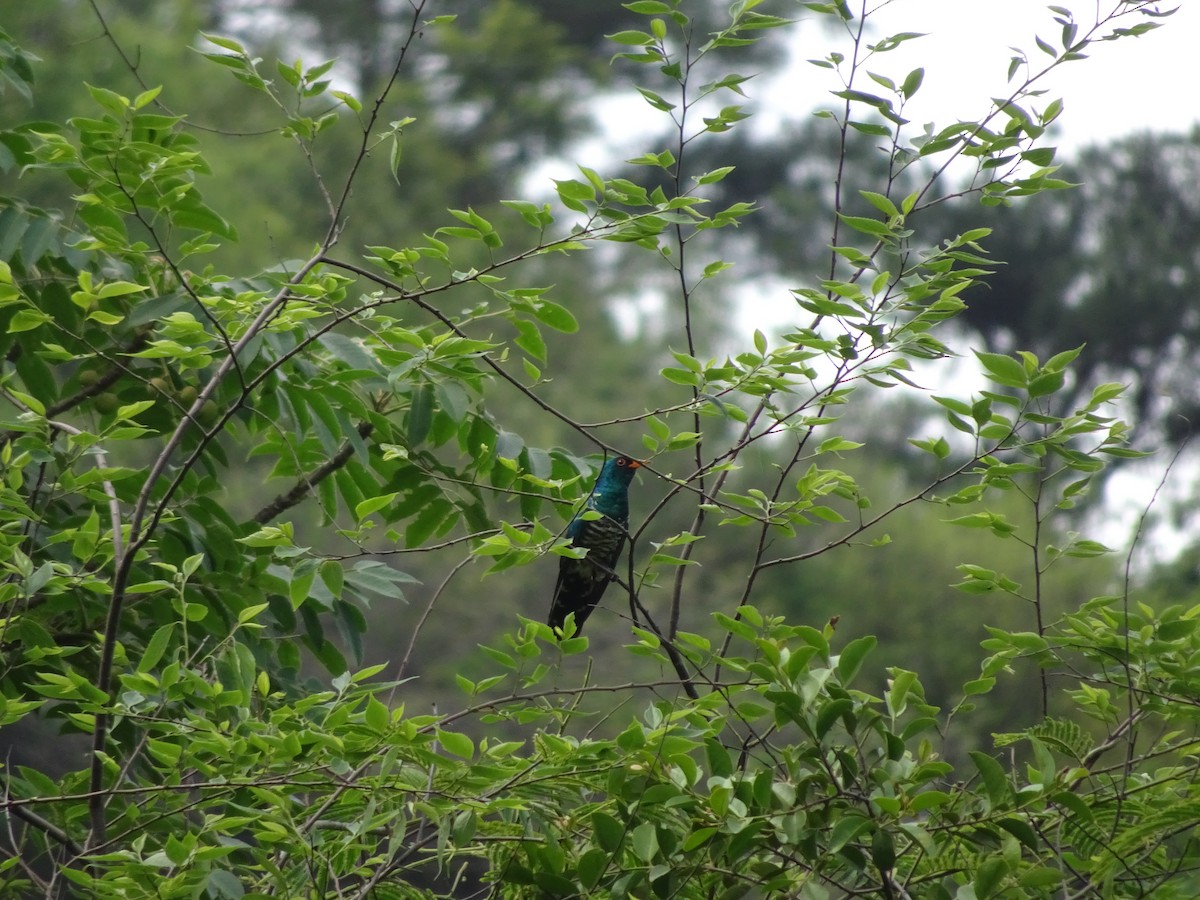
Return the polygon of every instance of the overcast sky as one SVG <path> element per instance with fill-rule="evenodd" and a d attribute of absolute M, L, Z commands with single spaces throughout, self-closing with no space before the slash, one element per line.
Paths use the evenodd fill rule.
<path fill-rule="evenodd" d="M 934 120 L 940 127 L 957 119 L 978 119 L 990 97 L 1005 95 L 1007 70 L 1013 46 L 1024 49 L 1032 64 L 1043 67 L 1051 59 L 1035 45 L 1035 34 L 1058 48 L 1061 30 L 1045 0 L 894 0 L 874 13 L 879 35 L 907 31 L 924 32 L 928 35 L 875 58 L 867 67 L 899 80 L 909 70 L 921 65 L 926 71 L 925 82 L 905 114 L 916 124 Z M 1094 45 L 1088 59 L 1065 64 L 1038 84 L 1066 102 L 1057 140 L 1066 149 L 1144 129 L 1184 131 L 1200 120 L 1200 0 L 1171 0 L 1158 4 L 1160 10 L 1181 7 L 1173 16 L 1155 20 L 1163 26 L 1147 34 Z M 817 99 L 825 86 L 817 69 L 803 63 L 773 85 L 774 97 L 783 83 L 797 97 L 798 79 L 813 88 L 798 93 Z M 823 55 L 831 36 L 814 28 L 801 28 L 799 58 Z M 1099 6 L 1106 11 L 1116 6 L 1118 0 L 1059 0 L 1056 4 L 1076 11 L 1080 34 L 1092 23 L 1082 18 Z M 1128 27 L 1146 18 L 1130 14 L 1120 22 Z M 805 54 L 805 43 L 811 43 L 812 51 Z M 869 80 L 861 89 L 872 90 Z"/>
<path fill-rule="evenodd" d="M 1032 65 L 1043 67 L 1051 60 L 1035 44 L 1035 35 L 1058 47 L 1061 31 L 1047 0 L 867 0 L 878 8 L 868 18 L 876 24 L 873 40 L 899 32 L 920 32 L 926 35 L 873 59 L 864 67 L 899 82 L 915 67 L 926 69 L 922 86 L 905 111 L 909 139 L 928 121 L 941 128 L 957 120 L 977 120 L 987 113 L 991 97 L 1009 96 L 1013 89 L 1006 76 L 1014 46 L 1024 50 Z M 1158 21 L 1161 27 L 1143 35 L 1092 45 L 1089 58 L 1063 64 L 1036 84 L 1048 94 L 1025 105 L 1037 110 L 1056 97 L 1065 102 L 1052 134 L 1039 143 L 1057 146 L 1067 155 L 1081 147 L 1140 130 L 1184 132 L 1200 122 L 1200 0 L 1168 0 L 1157 5 L 1162 10 L 1180 7 L 1173 16 L 1152 20 L 1130 14 L 1119 23 L 1127 27 L 1142 21 Z M 793 44 L 793 63 L 779 73 L 763 73 L 746 85 L 748 121 L 737 126 L 765 134 L 777 130 L 783 120 L 806 119 L 814 109 L 837 103 L 828 93 L 841 87 L 833 72 L 806 63 L 837 49 L 850 53 L 847 41 L 818 26 L 816 14 L 800 10 L 801 25 L 788 30 Z M 575 159 L 591 166 L 643 152 L 647 133 L 663 130 L 664 118 L 638 98 L 622 93 L 597 98 L 592 109 L 600 123 L 620 123 L 582 142 L 580 149 L 535 169 L 527 181 L 532 190 L 549 188 L 550 178 L 576 178 Z M 1058 0 L 1057 4 L 1075 11 L 1081 34 L 1092 24 L 1082 18 L 1098 4 L 1109 11 L 1119 0 Z M 857 86 L 865 91 L 882 91 L 864 75 Z M 729 95 L 720 96 L 721 103 L 733 102 Z M 862 0 L 850 0 L 856 10 Z"/>

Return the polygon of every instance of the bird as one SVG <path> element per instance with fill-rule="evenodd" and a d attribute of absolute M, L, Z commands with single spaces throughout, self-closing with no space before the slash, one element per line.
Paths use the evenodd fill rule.
<path fill-rule="evenodd" d="M 574 613 L 576 634 L 580 633 L 584 623 L 599 602 L 609 583 L 615 576 L 615 568 L 627 536 L 628 524 L 628 489 L 636 470 L 644 464 L 629 457 L 621 455 L 606 459 L 584 508 L 569 523 L 565 532 L 571 546 L 588 550 L 583 558 L 562 557 L 548 621 L 552 628 L 562 628 L 568 614 Z M 589 510 L 601 514 L 598 518 L 584 515 Z"/>

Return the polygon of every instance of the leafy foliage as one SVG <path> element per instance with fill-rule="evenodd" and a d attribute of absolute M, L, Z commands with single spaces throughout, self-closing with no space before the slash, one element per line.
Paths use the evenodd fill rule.
<path fill-rule="evenodd" d="M 1029 203 L 984 219 L 995 228 L 990 246 L 999 257 L 1014 262 L 997 270 L 986 289 L 988 301 L 972 302 L 966 318 L 996 346 L 1017 345 L 1042 353 L 1067 341 L 1086 342 L 1091 352 L 1078 362 L 1075 386 L 1062 397 L 1063 409 L 1099 382 L 1119 380 L 1132 386 L 1125 400 L 1133 425 L 1177 443 L 1191 434 L 1196 401 L 1191 384 L 1177 374 L 1190 368 L 1187 357 L 1193 344 L 1190 305 L 1197 270 L 1189 252 L 1200 221 L 1200 207 L 1190 188 L 1198 160 L 1196 134 L 1186 135 L 1137 135 L 1087 150 L 1062 169 L 1066 180 L 1080 183 L 1077 189 L 1039 197 Z M 946 213 L 946 219 L 961 220 L 962 210 Z"/>
<path fill-rule="evenodd" d="M 1060 105 L 1038 103 L 1032 71 L 981 119 L 910 135 L 902 107 L 923 83 L 920 69 L 894 78 L 862 67 L 914 35 L 864 42 L 863 22 L 843 3 L 802 4 L 847 32 L 853 52 L 816 60 L 843 80 L 827 113 L 844 159 L 853 134 L 883 138 L 890 174 L 834 210 L 827 270 L 794 288 L 795 323 L 725 354 L 696 328 L 700 305 L 728 278 L 721 237 L 757 212 L 753 201 L 712 202 L 730 166 L 692 168 L 692 145 L 721 140 L 749 115 L 741 76 L 726 63 L 786 20 L 745 1 L 704 35 L 679 3 L 638 0 L 625 8 L 642 23 L 611 34 L 621 65 L 641 66 L 640 97 L 671 123 L 676 138 L 629 161 L 645 178 L 584 167 L 555 183 L 556 200 L 456 205 L 412 243 L 338 246 L 357 173 L 389 145 L 392 169 L 417 121 L 384 113 L 389 87 L 371 102 L 332 87 L 329 63 L 268 66 L 238 39 L 207 35 L 213 69 L 277 109 L 276 132 L 305 158 L 328 211 L 307 257 L 240 274 L 211 262 L 238 231 L 205 197 L 211 167 L 183 117 L 162 110 L 157 86 L 131 96 L 92 85 L 93 115 L 4 131 L 5 163 L 69 184 L 74 206 L 59 212 L 8 199 L 0 216 L 1 414 L 2 726 L 49 720 L 91 742 L 86 765 L 55 780 L 36 763 L 5 770 L 6 890 L 50 896 L 442 896 L 479 889 L 501 896 L 1053 896 L 1189 896 L 1194 892 L 1196 611 L 1102 596 L 1053 619 L 1043 577 L 1065 559 L 1105 556 L 1105 545 L 1055 526 L 1111 459 L 1130 457 L 1124 424 L 1106 413 L 1121 386 L 1102 384 L 1065 414 L 1053 407 L 1082 351 L 975 355 L 988 386 L 972 395 L 929 395 L 943 427 L 910 440 L 936 472 L 909 496 L 877 504 L 847 462 L 865 445 L 843 432 L 873 391 L 911 393 L 947 360 L 962 293 L 989 274 L 985 227 L 931 237 L 917 228 L 942 172 L 958 158 L 978 167 L 971 192 L 992 203 L 1063 186 L 1041 141 Z M 390 675 L 360 661 L 368 603 L 397 603 L 415 579 L 402 561 L 457 551 L 421 622 L 463 565 L 482 559 L 494 578 L 565 548 L 564 523 L 584 499 L 596 461 L 507 428 L 500 391 L 516 397 L 529 416 L 610 455 L 623 434 L 638 435 L 665 493 L 631 533 L 633 549 L 605 624 L 629 616 L 626 654 L 658 677 L 599 679 L 577 666 L 591 644 L 526 618 L 487 642 L 457 678 L 465 699 L 447 711 L 418 712 L 405 705 L 408 652 Z M 1027 630 L 990 629 L 979 671 L 947 710 L 931 702 L 917 671 L 872 668 L 877 639 L 789 621 L 760 605 L 755 583 L 841 547 L 866 558 L 898 511 L 922 503 L 944 512 L 945 525 L 1022 546 L 1035 576 L 1031 584 L 974 561 L 960 566 L 962 592 L 1011 596 L 1031 612 Z M 626 391 L 627 415 L 592 424 L 546 398 L 555 369 L 554 335 L 579 331 L 582 310 L 527 274 L 552 257 L 586 266 L 586 251 L 611 259 L 646 257 L 670 277 L 679 332 L 646 407 Z M 1022 665 L 1041 679 L 1040 722 L 996 738 L 1009 757 L 952 747 L 957 724 Z M 1142 33 L 1153 5 L 1121 2 L 1081 33 L 1068 12 L 1050 66 L 1074 61 L 1092 41 Z M 710 546 L 736 532 L 750 536 L 737 594 L 727 596 L 697 574 Z M 457 27 L 418 2 L 401 33 L 394 72 L 411 66 L 420 35 Z M 3 35 L 0 72 L 19 94 L 30 91 L 30 57 Z M 322 171 L 318 147 L 333 133 L 351 132 L 358 149 L 343 172 Z M 221 491 L 230 474 L 246 467 L 274 483 L 261 497 Z M 1050 715 L 1050 685 L 1065 677 L 1071 709 Z M 935 168 L 914 188 L 894 176 L 922 162 Z M 680 625 L 684 606 L 711 614 L 699 629 Z M 768 452 L 776 462 L 757 476 L 742 464 Z"/>

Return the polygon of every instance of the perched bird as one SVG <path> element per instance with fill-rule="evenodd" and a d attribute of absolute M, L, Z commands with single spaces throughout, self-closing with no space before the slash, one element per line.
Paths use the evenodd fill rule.
<path fill-rule="evenodd" d="M 635 472 L 642 464 L 624 455 L 606 459 L 584 510 L 576 515 L 568 525 L 565 534 L 573 546 L 588 550 L 586 556 L 579 559 L 562 557 L 548 622 L 553 627 L 562 627 L 568 614 L 575 613 L 575 625 L 578 632 L 601 598 L 610 581 L 615 577 L 615 567 L 627 536 L 628 522 L 628 488 Z M 600 514 L 598 518 L 585 517 L 587 509 Z"/>

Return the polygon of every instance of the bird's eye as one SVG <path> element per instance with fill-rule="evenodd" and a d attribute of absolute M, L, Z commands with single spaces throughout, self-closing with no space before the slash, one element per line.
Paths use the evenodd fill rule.
<path fill-rule="evenodd" d="M 622 457 L 616 460 L 616 464 L 623 467 L 628 464 L 626 459 Z"/>

